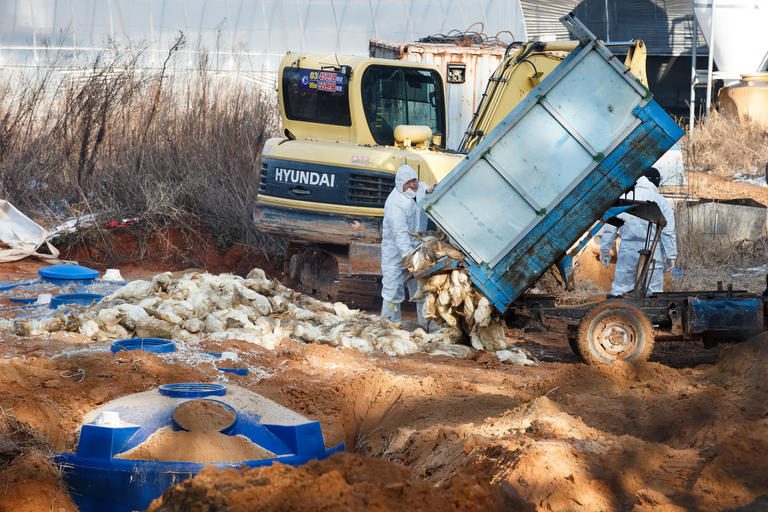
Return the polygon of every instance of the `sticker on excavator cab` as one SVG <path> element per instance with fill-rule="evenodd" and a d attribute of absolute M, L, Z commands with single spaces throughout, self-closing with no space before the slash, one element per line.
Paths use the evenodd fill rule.
<path fill-rule="evenodd" d="M 305 89 L 316 90 L 325 92 L 338 93 L 344 92 L 344 75 L 340 73 L 316 70 L 302 69 L 300 72 L 300 88 Z"/>
<path fill-rule="evenodd" d="M 351 164 L 365 165 L 369 165 L 370 163 L 370 156 L 366 155 L 355 155 L 351 156 Z"/>

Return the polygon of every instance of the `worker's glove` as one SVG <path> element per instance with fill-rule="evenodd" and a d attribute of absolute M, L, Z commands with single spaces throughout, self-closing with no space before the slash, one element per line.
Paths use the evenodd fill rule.
<path fill-rule="evenodd" d="M 607 268 L 610 264 L 610 251 L 601 251 L 600 254 L 599 259 L 601 263 L 602 264 Z"/>
<path fill-rule="evenodd" d="M 672 271 L 675 267 L 675 258 L 668 258 L 665 260 L 664 269 L 664 273 Z"/>

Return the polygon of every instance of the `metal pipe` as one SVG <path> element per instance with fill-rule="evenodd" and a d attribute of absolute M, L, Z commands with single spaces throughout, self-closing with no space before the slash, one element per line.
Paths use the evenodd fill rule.
<path fill-rule="evenodd" d="M 698 29 L 699 27 L 697 18 L 693 15 L 693 32 L 692 37 L 693 45 L 692 49 L 691 72 L 690 98 L 689 109 L 689 136 L 693 136 L 695 116 L 695 90 L 697 79 L 697 57 L 698 35 Z"/>
<path fill-rule="evenodd" d="M 537 51 L 571 51 L 579 45 L 579 41 L 568 41 L 545 42 L 544 47 Z"/>
<path fill-rule="evenodd" d="M 713 51 L 715 43 L 715 33 L 714 29 L 715 25 L 715 16 L 717 0 L 712 0 L 710 19 L 710 36 L 709 40 L 708 63 L 706 102 L 706 116 L 708 119 L 712 93 L 713 54 Z"/>
<path fill-rule="evenodd" d="M 38 65 L 37 44 L 37 32 L 35 22 L 36 18 L 35 17 L 34 8 L 32 0 L 29 1 L 30 17 L 30 22 L 32 31 L 33 45 L 33 57 L 34 65 L 36 66 Z"/>
<path fill-rule="evenodd" d="M 610 48 L 615 47 L 634 47 L 636 43 L 633 41 L 619 41 L 615 42 L 604 42 L 605 46 Z"/>
<path fill-rule="evenodd" d="M 638 251 L 639 256 L 638 261 L 633 292 L 639 297 L 643 297 L 645 294 L 644 284 L 645 284 L 651 252 L 645 248 Z"/>
<path fill-rule="evenodd" d="M 652 258 L 660 238 L 662 226 L 649 222 L 646 240 L 645 248 L 638 251 L 639 255 L 638 264 L 636 272 L 635 285 L 632 292 L 637 298 L 641 298 L 645 296 L 651 279 L 655 270 L 655 262 Z M 655 227 L 654 235 L 649 249 L 648 246 L 651 230 Z M 653 267 L 649 274 L 649 266 L 653 260 Z"/>

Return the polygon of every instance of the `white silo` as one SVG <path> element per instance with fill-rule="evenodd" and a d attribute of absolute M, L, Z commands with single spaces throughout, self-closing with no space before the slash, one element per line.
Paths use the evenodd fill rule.
<path fill-rule="evenodd" d="M 742 74 L 751 74 L 766 70 L 761 68 L 768 52 L 768 0 L 709 0 L 707 1 L 693 1 L 694 13 L 719 70 L 716 76 L 727 80 L 738 80 Z"/>

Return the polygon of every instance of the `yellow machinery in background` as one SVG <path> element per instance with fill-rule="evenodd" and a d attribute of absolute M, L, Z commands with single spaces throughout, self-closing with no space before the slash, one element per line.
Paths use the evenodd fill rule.
<path fill-rule="evenodd" d="M 262 156 L 258 199 L 253 213 L 259 230 L 289 238 L 285 269 L 291 285 L 303 291 L 358 306 L 370 306 L 378 297 L 381 227 L 384 204 L 394 185 L 394 173 L 404 163 L 416 169 L 420 180 L 429 184 L 437 183 L 543 79 L 579 43 L 570 41 L 550 43 L 534 42 L 520 45 L 514 53 L 511 47 L 490 82 L 458 152 L 446 148 L 445 80 L 435 67 L 395 60 L 288 53 L 279 65 L 278 92 L 284 136 L 266 141 Z M 636 68 L 642 57 L 642 76 L 644 81 L 644 45 L 632 42 L 627 62 Z"/>

